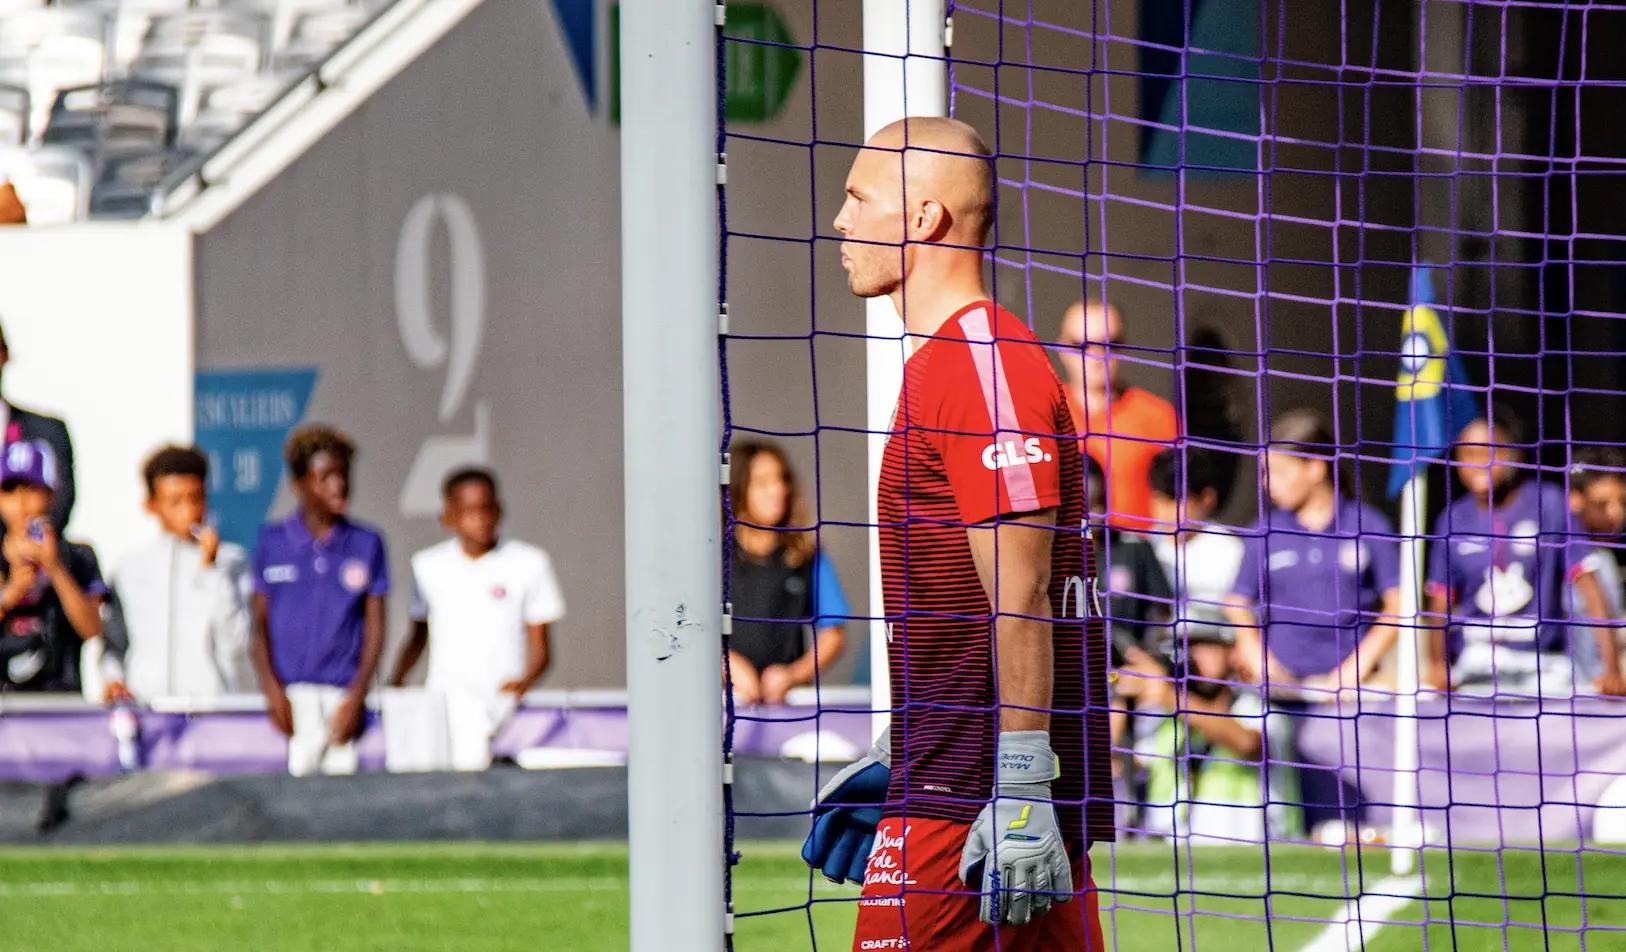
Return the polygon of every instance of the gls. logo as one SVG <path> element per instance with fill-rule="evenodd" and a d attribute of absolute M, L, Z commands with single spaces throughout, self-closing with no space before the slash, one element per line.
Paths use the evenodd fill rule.
<path fill-rule="evenodd" d="M 1039 437 L 1031 437 L 1020 445 L 1014 440 L 993 443 L 986 447 L 982 453 L 981 460 L 985 468 L 994 471 L 1010 466 L 1052 461 L 1052 455 L 1044 452 Z"/>

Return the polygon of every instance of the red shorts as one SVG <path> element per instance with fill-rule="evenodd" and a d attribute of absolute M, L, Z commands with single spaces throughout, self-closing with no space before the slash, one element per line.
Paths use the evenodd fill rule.
<path fill-rule="evenodd" d="M 881 822 L 866 872 L 853 946 L 854 952 L 905 950 L 923 952 L 1104 952 L 1097 891 L 1089 875 L 1087 854 L 1073 857 L 1074 897 L 1022 927 L 1006 926 L 998 930 L 978 920 L 980 894 L 959 881 L 958 867 L 970 825 L 941 820 L 888 818 Z"/>

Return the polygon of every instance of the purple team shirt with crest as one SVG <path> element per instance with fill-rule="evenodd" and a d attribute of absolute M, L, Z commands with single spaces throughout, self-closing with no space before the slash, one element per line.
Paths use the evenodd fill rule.
<path fill-rule="evenodd" d="M 1340 499 L 1331 525 L 1317 533 L 1305 528 L 1292 512 L 1274 508 L 1249 537 L 1232 591 L 1259 606 L 1265 644 L 1277 661 L 1299 678 L 1332 671 L 1352 653 L 1373 618 L 1385 592 L 1398 587 L 1399 549 L 1389 520 L 1375 508 L 1353 500 Z"/>
<path fill-rule="evenodd" d="M 389 593 L 389 574 L 384 540 L 377 531 L 341 518 L 324 541 L 313 539 L 297 510 L 290 518 L 263 526 L 254 555 L 255 590 L 267 598 L 272 662 L 281 682 L 348 686 L 357 675 L 364 637 L 366 599 Z"/>
<path fill-rule="evenodd" d="M 1593 547 L 1574 526 L 1563 489 L 1553 484 L 1528 481 L 1515 488 L 1498 509 L 1485 509 L 1471 493 L 1458 498 L 1438 517 L 1429 544 L 1428 586 L 1431 594 L 1446 593 L 1453 599 L 1449 645 L 1453 659 L 1468 640 L 1497 642 L 1517 650 L 1564 651 L 1568 608 L 1564 593 L 1564 583 L 1578 573 Z"/>

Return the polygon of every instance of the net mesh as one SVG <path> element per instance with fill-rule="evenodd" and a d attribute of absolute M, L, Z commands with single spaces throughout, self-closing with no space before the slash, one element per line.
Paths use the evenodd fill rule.
<path fill-rule="evenodd" d="M 1276 948 L 1610 948 L 1621 942 L 1626 724 L 1606 690 L 1621 612 L 1620 578 L 1623 308 L 1621 175 L 1626 171 L 1626 68 L 1614 48 L 1626 31 L 1626 3 L 960 0 L 951 4 L 950 111 L 979 130 L 993 152 L 997 185 L 988 269 L 992 296 L 1048 341 L 1103 479 L 1091 526 L 1113 655 L 1114 795 L 1120 839 L 1090 853 L 1109 949 L 1213 949 L 1242 939 Z M 737 947 L 851 948 L 857 889 L 775 866 L 760 838 L 801 838 L 819 784 L 867 742 L 867 627 L 883 613 L 863 574 L 870 534 L 864 393 L 865 325 L 847 290 L 831 225 L 862 133 L 860 4 L 822 0 L 791 11 L 783 34 L 740 19 L 720 36 L 721 149 L 730 155 L 723 219 L 725 434 L 736 465 L 725 534 L 810 535 L 851 599 L 764 599 L 761 560 L 728 553 L 723 567 L 736 633 L 792 621 L 800 649 L 836 650 L 816 633 L 844 626 L 847 650 L 781 703 L 754 668 L 732 671 L 725 746 L 747 731 L 821 767 L 741 763 L 727 801 Z M 1410 535 L 1391 490 L 1394 457 L 1419 456 L 1422 614 L 1398 619 Z M 750 473 L 739 468 L 768 441 L 799 478 L 782 518 L 764 524 L 746 506 Z M 795 78 L 786 110 L 766 121 L 740 104 L 764 71 Z M 1425 691 L 1407 691 L 1404 630 L 1415 630 Z M 1422 406 L 1437 381 L 1449 412 L 1429 435 Z M 1086 300 L 1121 317 L 1121 334 L 1093 310 L 1070 322 L 1067 309 Z M 1415 382 L 1398 416 L 1396 374 Z M 817 572 L 774 575 L 829 588 Z M 1453 692 L 1426 690 L 1447 666 Z M 1448 345 L 1451 362 L 1422 359 Z"/>

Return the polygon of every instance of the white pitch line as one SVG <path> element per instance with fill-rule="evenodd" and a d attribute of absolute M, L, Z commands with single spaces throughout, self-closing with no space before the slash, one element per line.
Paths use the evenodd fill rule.
<path fill-rule="evenodd" d="M 104 896 L 155 896 L 362 894 L 505 893 L 623 891 L 627 881 L 613 877 L 573 878 L 526 878 L 500 879 L 457 878 L 437 879 L 226 880 L 76 881 L 72 880 L 0 883 L 0 898 L 38 898 Z"/>
<path fill-rule="evenodd" d="M 433 894 L 622 892 L 627 888 L 627 879 L 613 876 L 591 877 L 415 878 L 178 880 L 55 880 L 0 882 L 0 898 L 39 898 L 101 896 L 180 896 L 346 894 L 371 895 L 404 894 Z M 1180 884 L 1182 893 L 1215 893 L 1265 897 L 1264 881 L 1256 877 L 1200 876 L 1195 883 L 1184 877 Z M 1097 885 L 1108 896 L 1120 892 L 1166 895 L 1174 888 L 1173 878 L 1164 876 L 1120 876 Z M 736 874 L 734 884 L 736 891 L 796 892 L 810 887 L 807 877 L 756 877 L 747 872 Z M 1315 894 L 1326 888 L 1326 881 L 1307 876 L 1273 876 L 1271 892 L 1298 891 Z M 811 881 L 814 892 L 857 896 L 856 886 L 837 886 L 816 875 Z"/>
<path fill-rule="evenodd" d="M 1371 890 L 1346 902 L 1343 909 L 1315 939 L 1305 946 L 1302 952 L 1362 952 L 1367 942 L 1385 925 L 1394 923 L 1393 916 L 1416 899 L 1422 888 L 1421 878 L 1416 876 L 1386 878 L 1374 884 Z"/>
<path fill-rule="evenodd" d="M 142 896 L 220 896 L 349 894 L 381 896 L 395 894 L 453 894 L 625 892 L 628 884 L 625 878 L 608 876 L 600 877 L 550 877 L 407 879 L 380 878 L 368 879 L 130 880 L 89 881 L 75 880 L 0 882 L 0 898 L 52 898 Z M 754 879 L 744 876 L 736 881 L 735 890 L 789 892 L 808 889 L 808 880 L 801 878 Z M 812 883 L 816 892 L 859 894 L 856 887 L 838 887 L 820 878 Z"/>

